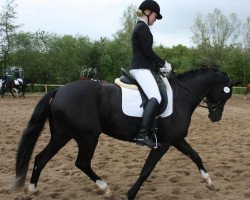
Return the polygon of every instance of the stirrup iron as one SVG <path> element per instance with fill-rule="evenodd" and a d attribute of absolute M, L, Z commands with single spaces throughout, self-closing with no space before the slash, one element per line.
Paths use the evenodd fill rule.
<path fill-rule="evenodd" d="M 156 133 L 154 133 L 155 141 L 155 145 L 154 149 L 157 149 L 160 145 L 158 147 L 158 141 Z"/>

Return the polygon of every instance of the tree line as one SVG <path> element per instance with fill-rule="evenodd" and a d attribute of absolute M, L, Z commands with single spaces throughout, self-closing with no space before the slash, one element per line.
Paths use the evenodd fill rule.
<path fill-rule="evenodd" d="M 132 55 L 130 38 L 133 28 L 137 22 L 137 18 L 135 14 L 136 8 L 134 5 L 129 5 L 123 13 L 121 24 L 121 29 L 116 32 L 111 40 L 104 37 L 97 40 L 91 40 L 88 36 L 82 35 L 58 35 L 54 33 L 48 33 L 44 31 L 30 32 L 22 32 L 18 31 L 20 25 L 15 24 L 16 14 L 16 7 L 15 0 L 6 0 L 0 13 L 0 72 L 4 74 L 8 66 L 15 66 L 22 67 L 25 76 L 35 77 L 39 83 L 44 83 L 63 84 L 77 80 L 86 72 L 95 68 L 97 69 L 101 79 L 106 80 L 111 82 L 120 75 L 120 68 L 130 69 L 131 55 Z M 164 59 L 171 63 L 173 68 L 176 73 L 181 73 L 188 70 L 202 66 L 215 67 L 227 73 L 234 80 L 240 80 L 246 83 L 250 83 L 250 16 L 245 22 L 241 22 L 238 18 L 236 14 L 232 14 L 227 18 L 220 10 L 216 9 L 212 12 L 205 16 L 198 14 L 191 29 L 193 33 L 192 40 L 195 46 L 191 47 L 187 47 L 181 44 L 174 46 L 170 48 L 162 45 L 154 46 L 154 50 Z"/>

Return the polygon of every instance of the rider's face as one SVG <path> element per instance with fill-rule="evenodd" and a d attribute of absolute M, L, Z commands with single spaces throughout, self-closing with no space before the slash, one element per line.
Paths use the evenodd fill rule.
<path fill-rule="evenodd" d="M 158 13 L 152 12 L 149 17 L 149 23 L 148 21 L 149 26 L 152 26 L 156 20 L 157 14 Z"/>

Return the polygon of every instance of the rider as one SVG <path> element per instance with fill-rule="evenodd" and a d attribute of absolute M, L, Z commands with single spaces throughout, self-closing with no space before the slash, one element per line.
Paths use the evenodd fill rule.
<path fill-rule="evenodd" d="M 133 139 L 138 143 L 147 146 L 150 148 L 156 148 L 160 145 L 150 139 L 149 135 L 151 131 L 154 120 L 157 114 L 157 111 L 161 102 L 161 97 L 157 83 L 152 74 L 152 72 L 158 72 L 159 70 L 162 72 L 171 72 L 171 65 L 158 56 L 152 49 L 153 41 L 153 37 L 149 27 L 153 25 L 156 20 L 162 19 L 162 15 L 160 13 L 160 8 L 157 2 L 150 0 L 144 0 L 139 7 L 137 11 L 137 15 L 139 19 L 136 26 L 133 31 L 132 36 L 132 61 L 130 73 L 135 79 L 138 83 L 146 95 L 149 100 L 148 101 L 145 108 L 143 113 L 141 125 L 138 133 L 136 138 Z"/>

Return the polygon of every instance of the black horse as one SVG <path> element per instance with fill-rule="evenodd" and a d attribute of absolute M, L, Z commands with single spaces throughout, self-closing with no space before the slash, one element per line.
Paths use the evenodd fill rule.
<path fill-rule="evenodd" d="M 10 92 L 12 96 L 16 98 L 17 94 L 20 97 L 24 97 L 25 99 L 25 94 L 28 83 L 29 84 L 31 84 L 32 88 L 35 82 L 35 79 L 28 77 L 23 78 L 23 83 L 21 84 L 16 84 L 14 79 L 11 77 L 9 77 L 7 76 L 2 86 L 1 91 L 2 98 L 3 98 L 6 91 L 8 91 Z M 16 95 L 13 93 L 16 92 Z"/>
<path fill-rule="evenodd" d="M 98 176 L 91 168 L 91 162 L 100 134 L 103 133 L 120 140 L 131 142 L 137 133 L 141 119 L 137 117 L 130 117 L 123 114 L 121 106 L 121 89 L 116 85 L 108 83 L 87 80 L 74 82 L 52 91 L 43 96 L 35 108 L 28 125 L 24 131 L 17 151 L 16 164 L 16 181 L 15 185 L 18 190 L 24 185 L 28 169 L 29 162 L 31 158 L 33 150 L 47 118 L 49 119 L 51 138 L 48 144 L 35 158 L 34 166 L 28 191 L 33 192 L 37 186 L 39 177 L 42 170 L 50 159 L 68 142 L 73 139 L 77 142 L 79 150 L 75 165 L 81 170 L 104 191 L 108 195 L 110 191 L 107 183 Z M 187 156 L 196 164 L 203 178 L 207 181 L 208 187 L 212 188 L 213 184 L 198 154 L 192 148 L 185 139 L 187 135 L 192 115 L 195 109 L 204 98 L 209 112 L 208 116 L 213 123 L 221 119 L 225 103 L 232 96 L 232 83 L 226 74 L 214 69 L 202 69 L 192 70 L 185 73 L 169 79 L 174 93 L 174 113 L 168 117 L 159 119 L 158 139 L 162 145 L 157 149 L 151 150 L 139 177 L 128 193 L 128 200 L 134 199 L 143 182 L 148 178 L 157 163 L 168 150 L 171 145 Z"/>

